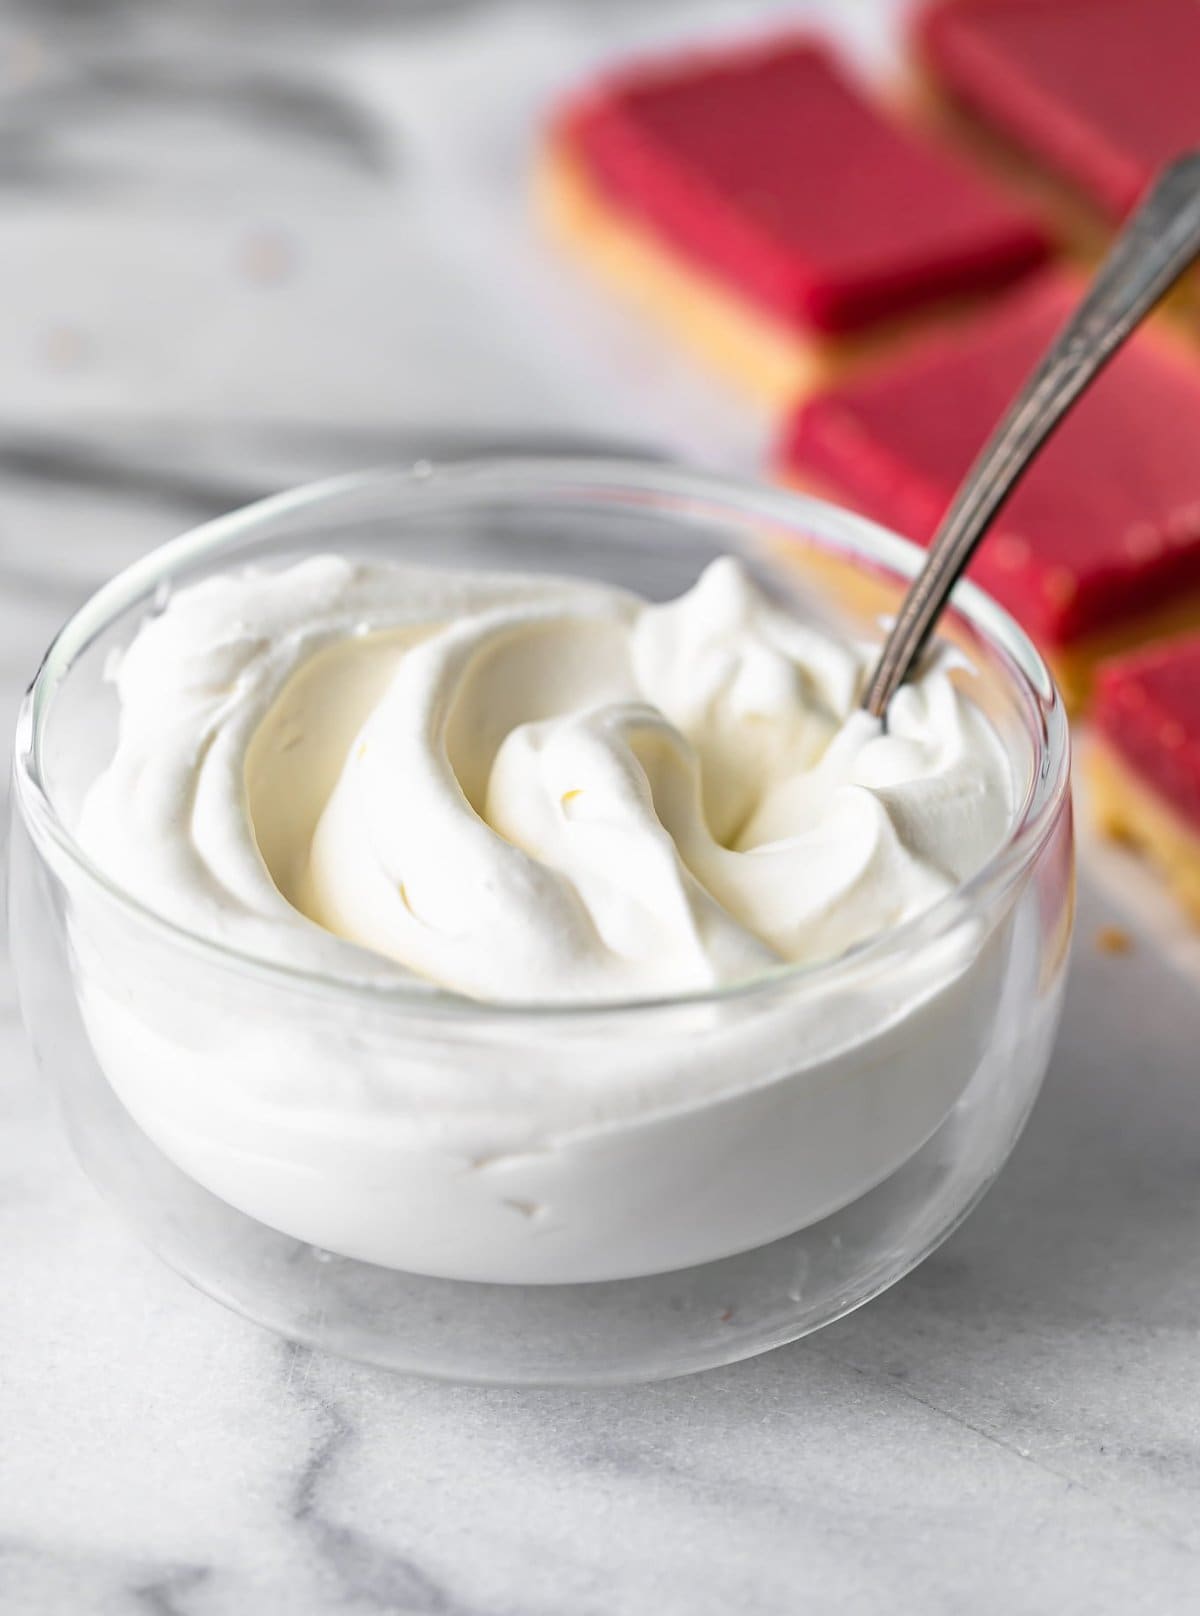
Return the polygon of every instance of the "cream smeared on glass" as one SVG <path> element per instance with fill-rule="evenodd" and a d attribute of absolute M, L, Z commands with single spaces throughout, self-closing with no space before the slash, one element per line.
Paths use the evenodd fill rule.
<path fill-rule="evenodd" d="M 79 838 L 101 866 L 151 907 L 190 929 L 279 961 L 357 975 L 401 971 L 482 999 L 553 1001 L 659 997 L 746 979 L 785 961 L 821 961 L 920 912 L 975 871 L 1001 842 L 1013 813 L 1010 770 L 995 731 L 939 661 L 894 700 L 887 733 L 856 707 L 867 653 L 778 610 L 732 559 L 714 563 L 681 600 L 654 607 L 618 590 L 566 579 L 477 575 L 364 565 L 330 555 L 285 569 L 221 575 L 180 591 L 134 640 L 115 671 L 121 710 L 118 750 L 86 799 Z"/>

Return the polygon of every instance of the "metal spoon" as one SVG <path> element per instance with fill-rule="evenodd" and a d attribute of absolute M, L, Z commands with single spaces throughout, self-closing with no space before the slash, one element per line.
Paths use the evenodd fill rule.
<path fill-rule="evenodd" d="M 1200 254 L 1200 150 L 1184 156 L 1165 168 L 1102 262 L 1087 293 L 976 460 L 931 543 L 926 560 L 908 590 L 866 688 L 862 706 L 882 718 L 894 693 L 912 672 L 952 590 L 1003 503 L 1059 422 L 1133 331 Z"/>

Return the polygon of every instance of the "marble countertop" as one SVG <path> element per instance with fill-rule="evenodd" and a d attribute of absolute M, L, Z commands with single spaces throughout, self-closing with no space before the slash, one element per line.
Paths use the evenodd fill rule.
<path fill-rule="evenodd" d="M 513 1392 L 416 1383 L 291 1348 L 191 1291 L 136 1243 L 77 1169 L 23 1043 L 7 966 L 0 977 L 0 1610 L 24 1616 L 350 1616 L 782 1616 L 786 1613 L 1180 1613 L 1200 1609 L 1200 1013 L 1196 945 L 1138 873 L 1087 848 L 1075 961 L 1062 1035 L 1043 1098 L 1003 1178 L 960 1232 L 916 1273 L 871 1306 L 808 1341 L 728 1370 L 640 1390 Z M 0 720 L 9 730 L 20 692 L 57 621 L 105 574 L 196 519 L 280 483 L 360 463 L 523 434 L 606 434 L 749 469 L 767 429 L 554 263 L 517 220 L 530 123 L 550 86 L 624 43 L 730 23 L 746 5 L 575 3 L 211 3 L 0 6 Z M 894 8 L 869 0 L 811 6 L 885 69 Z M 1131 929 L 1132 953 L 1105 955 L 1094 938 L 1112 920 Z"/>

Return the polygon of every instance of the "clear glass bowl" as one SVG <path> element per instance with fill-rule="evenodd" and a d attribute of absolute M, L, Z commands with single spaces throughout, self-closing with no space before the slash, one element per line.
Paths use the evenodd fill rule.
<path fill-rule="evenodd" d="M 915 569 L 920 553 L 873 525 L 813 499 L 643 464 L 529 459 L 365 474 L 275 498 L 189 533 L 120 574 L 76 615 L 49 650 L 21 714 L 16 743 L 10 883 L 12 945 L 25 1018 L 41 1063 L 57 1083 L 74 1149 L 93 1180 L 167 1262 L 209 1294 L 290 1338 L 402 1371 L 479 1381 L 601 1383 L 666 1377 L 740 1359 L 819 1329 L 891 1285 L 940 1243 L 977 1201 L 1011 1150 L 1041 1084 L 1056 1028 L 1071 926 L 1073 877 L 1067 726 L 1048 671 L 1022 632 L 985 596 L 965 585 L 944 627 L 974 664 L 969 687 L 997 725 L 1012 762 L 1019 808 L 1010 837 L 982 872 L 923 916 L 821 967 L 787 968 L 746 987 L 666 1002 L 597 1007 L 515 1008 L 312 976 L 231 953 L 148 912 L 91 865 L 71 836 L 82 794 L 112 752 L 116 711 L 104 664 L 175 585 L 244 563 L 281 561 L 324 550 L 447 566 L 589 575 L 662 599 L 682 593 L 711 558 L 732 552 L 800 614 L 839 617 L 865 636 Z M 501 1166 L 416 1159 L 388 1124 L 389 1085 L 436 1084 L 448 1064 L 521 1071 L 535 1083 L 596 1082 L 641 1060 L 738 1069 L 733 1094 L 699 1120 L 658 1117 Z M 414 1252 L 404 1268 L 369 1260 L 343 1228 L 346 1207 L 376 1206 L 392 1250 Z M 379 1129 L 344 1152 L 338 1095 L 359 1082 L 382 1096 Z M 477 1230 L 486 1280 L 438 1257 L 439 1218 L 462 1215 Z M 531 1261 L 530 1207 L 560 1196 L 559 1262 Z M 639 1272 L 630 1255 L 651 1228 L 658 1272 Z M 596 1266 L 596 1250 L 621 1252 L 614 1278 Z M 785 1068 L 779 1060 L 779 1026 L 793 1029 Z"/>

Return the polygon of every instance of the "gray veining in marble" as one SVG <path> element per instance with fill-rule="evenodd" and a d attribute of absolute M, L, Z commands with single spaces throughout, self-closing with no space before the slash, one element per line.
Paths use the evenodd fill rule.
<path fill-rule="evenodd" d="M 966 1226 L 907 1282 L 820 1336 L 752 1363 L 659 1387 L 587 1393 L 483 1390 L 403 1381 L 286 1346 L 188 1289 L 129 1237 L 76 1169 L 20 1033 L 6 968 L 0 981 L 0 1611 L 18 1616 L 760 1616 L 810 1612 L 1088 1616 L 1200 1612 L 1200 1007 L 1186 938 L 1164 966 L 1170 912 L 1089 857 L 1065 1027 L 1045 1094 L 1007 1172 Z M 0 6 L 0 725 L 9 733 L 19 694 L 54 626 L 101 577 L 196 519 L 260 489 L 378 459 L 410 457 L 446 434 L 603 433 L 745 469 L 756 464 L 766 427 L 554 261 L 525 226 L 516 202 L 538 104 L 552 86 L 620 45 L 730 23 L 751 8 L 721 3 L 315 3 L 27 3 Z M 892 7 L 869 0 L 809 6 L 884 65 Z M 1136 935 L 1130 956 L 1098 953 L 1096 928 L 1120 917 Z M 804 5 L 753 7 L 774 18 Z"/>

